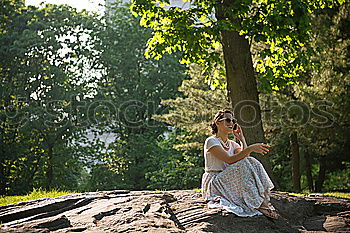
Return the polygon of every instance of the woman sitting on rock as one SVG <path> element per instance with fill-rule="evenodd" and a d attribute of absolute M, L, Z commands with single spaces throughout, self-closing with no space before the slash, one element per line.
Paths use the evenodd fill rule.
<path fill-rule="evenodd" d="M 251 151 L 262 154 L 267 154 L 269 150 L 268 145 L 261 143 L 256 143 L 247 147 L 244 136 L 241 128 L 233 117 L 233 113 L 228 110 L 220 110 L 215 116 L 211 125 L 213 136 L 206 139 L 204 147 L 205 167 L 205 172 L 202 178 L 202 192 L 203 196 L 208 202 L 209 208 L 223 208 L 239 216 L 245 217 L 264 214 L 265 216 L 273 219 L 277 219 L 279 215 L 270 203 L 270 191 L 274 186 L 261 163 L 256 159 L 250 156 Z M 228 138 L 229 133 L 233 133 L 236 138 L 241 142 L 242 146 Z"/>

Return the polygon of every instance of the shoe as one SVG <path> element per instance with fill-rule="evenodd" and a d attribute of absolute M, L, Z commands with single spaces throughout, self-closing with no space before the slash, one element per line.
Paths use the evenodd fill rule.
<path fill-rule="evenodd" d="M 279 218 L 279 216 L 280 216 L 272 205 L 269 205 L 269 207 L 260 207 L 256 210 L 259 210 L 263 215 L 269 219 L 273 219 L 274 220 Z"/>

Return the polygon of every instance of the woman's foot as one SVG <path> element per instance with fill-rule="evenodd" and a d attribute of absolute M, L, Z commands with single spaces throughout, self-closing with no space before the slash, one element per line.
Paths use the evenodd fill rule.
<path fill-rule="evenodd" d="M 272 203 L 265 204 L 267 203 L 263 203 L 258 209 L 260 212 L 264 214 L 267 218 L 274 219 L 278 219 L 279 215 L 275 209 L 271 204 Z"/>

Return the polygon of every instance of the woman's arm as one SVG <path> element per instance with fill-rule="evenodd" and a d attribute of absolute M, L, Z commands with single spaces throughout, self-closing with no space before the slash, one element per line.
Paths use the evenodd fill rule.
<path fill-rule="evenodd" d="M 246 141 L 244 137 L 240 140 L 242 142 L 241 147 L 242 145 L 242 149 L 244 149 L 248 147 Z"/>
<path fill-rule="evenodd" d="M 261 143 L 256 143 L 237 153 L 232 156 L 228 156 L 230 155 L 220 146 L 214 146 L 207 151 L 219 159 L 229 164 L 232 164 L 239 161 L 244 158 L 250 155 L 250 153 L 255 152 L 262 154 L 266 154 L 269 150 L 267 148 L 271 146 Z"/>

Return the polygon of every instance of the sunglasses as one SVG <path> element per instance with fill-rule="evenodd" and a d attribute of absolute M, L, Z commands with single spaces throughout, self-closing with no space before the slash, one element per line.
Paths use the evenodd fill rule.
<path fill-rule="evenodd" d="M 235 118 L 230 119 L 232 118 L 224 118 L 217 120 L 220 122 L 224 120 L 228 123 L 231 123 L 231 121 L 234 125 L 233 129 L 236 130 L 237 130 L 238 126 L 237 121 Z"/>

